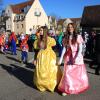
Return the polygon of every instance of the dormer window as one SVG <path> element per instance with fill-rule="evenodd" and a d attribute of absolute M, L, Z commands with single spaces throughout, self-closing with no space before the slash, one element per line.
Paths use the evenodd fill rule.
<path fill-rule="evenodd" d="M 20 15 L 16 15 L 16 19 L 17 21 L 20 20 Z"/>
<path fill-rule="evenodd" d="M 27 13 L 30 8 L 30 6 L 26 6 L 24 9 L 24 13 Z"/>
<path fill-rule="evenodd" d="M 30 7 L 28 4 L 27 8 L 27 12 L 30 8 Z"/>
<path fill-rule="evenodd" d="M 24 13 L 24 9 L 21 9 L 21 12 Z"/>

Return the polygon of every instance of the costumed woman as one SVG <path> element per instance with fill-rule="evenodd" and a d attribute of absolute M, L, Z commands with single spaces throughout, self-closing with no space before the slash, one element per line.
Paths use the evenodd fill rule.
<path fill-rule="evenodd" d="M 86 88 L 87 90 L 89 86 L 87 74 L 85 66 L 83 59 L 82 50 L 82 46 L 83 40 L 81 35 L 76 33 L 75 31 L 75 27 L 74 23 L 69 23 L 67 27 L 66 33 L 63 40 L 64 47 L 62 53 L 62 54 L 58 63 L 58 65 L 60 65 L 62 61 L 63 57 L 64 59 L 64 66 L 63 75 L 59 85 L 58 88 L 62 93 L 63 97 L 64 96 L 68 94 L 77 94 L 86 90 Z"/>
<path fill-rule="evenodd" d="M 54 92 L 55 87 L 56 87 L 59 82 L 61 78 L 61 72 L 60 68 L 56 65 L 56 55 L 52 48 L 52 47 L 56 45 L 55 39 L 48 36 L 47 35 L 47 29 L 48 28 L 44 27 L 43 37 L 42 35 L 41 37 L 38 44 L 39 44 L 40 50 L 37 56 L 36 63 L 36 68 L 34 74 L 34 82 L 36 86 L 40 91 L 44 91 L 48 90 L 52 92 Z"/>

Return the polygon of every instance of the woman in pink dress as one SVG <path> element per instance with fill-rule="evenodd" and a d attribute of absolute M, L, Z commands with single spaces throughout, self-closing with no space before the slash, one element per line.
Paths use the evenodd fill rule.
<path fill-rule="evenodd" d="M 66 33 L 63 40 L 64 46 L 62 54 L 58 63 L 60 65 L 64 57 L 64 69 L 62 78 L 58 87 L 58 88 L 62 93 L 63 97 L 64 96 L 68 94 L 77 94 L 85 90 L 89 87 L 87 74 L 85 66 L 83 59 L 82 50 L 82 46 L 83 40 L 81 36 L 82 35 L 77 34 L 75 31 L 75 25 L 73 23 L 69 23 L 67 28 Z"/>

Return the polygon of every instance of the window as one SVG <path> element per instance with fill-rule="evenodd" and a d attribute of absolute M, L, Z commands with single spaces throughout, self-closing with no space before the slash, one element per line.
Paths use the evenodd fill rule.
<path fill-rule="evenodd" d="M 25 20 L 24 19 L 24 16 L 23 15 L 19 16 L 21 17 L 21 21 Z"/>
<path fill-rule="evenodd" d="M 17 24 L 17 30 L 19 28 L 19 24 Z"/>
<path fill-rule="evenodd" d="M 8 20 L 11 21 L 11 17 L 10 16 Z"/>
<path fill-rule="evenodd" d="M 22 29 L 24 26 L 22 23 L 21 25 Z"/>
<path fill-rule="evenodd" d="M 9 24 L 8 27 L 9 29 Z"/>
<path fill-rule="evenodd" d="M 9 28 L 11 28 L 11 25 L 6 26 Z"/>
<path fill-rule="evenodd" d="M 30 8 L 30 6 L 26 6 L 24 9 L 24 13 L 28 13 L 27 12 Z"/>
<path fill-rule="evenodd" d="M 21 9 L 21 12 L 24 13 L 24 9 Z"/>
<path fill-rule="evenodd" d="M 23 15 L 21 15 L 22 20 L 23 19 Z"/>
<path fill-rule="evenodd" d="M 34 16 L 35 15 L 36 16 L 40 16 L 41 14 L 40 9 L 39 8 L 35 8 Z"/>
<path fill-rule="evenodd" d="M 18 14 L 16 17 L 17 22 L 18 21 L 20 20 L 20 16 Z"/>
<path fill-rule="evenodd" d="M 18 20 L 20 20 L 20 14 L 18 17 Z"/>

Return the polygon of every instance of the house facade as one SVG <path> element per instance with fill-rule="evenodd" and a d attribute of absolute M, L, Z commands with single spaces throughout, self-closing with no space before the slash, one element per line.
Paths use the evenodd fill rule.
<path fill-rule="evenodd" d="M 57 25 L 58 29 L 58 30 L 62 30 L 64 33 L 66 30 L 66 26 L 67 28 L 68 23 L 75 23 L 77 29 L 80 30 L 80 28 L 81 18 L 64 18 L 66 19 L 61 19 L 59 20 Z"/>
<path fill-rule="evenodd" d="M 49 29 L 53 28 L 56 29 L 57 27 L 57 21 L 56 17 L 52 16 L 48 16 L 48 22 L 49 26 L 48 27 Z"/>
<path fill-rule="evenodd" d="M 38 26 L 42 26 L 47 25 L 48 27 L 48 17 L 45 12 L 39 0 L 29 0 L 29 1 L 18 4 L 13 5 L 9 5 L 6 9 L 5 12 L 7 15 L 8 16 L 9 16 L 8 20 L 6 22 L 6 31 L 11 31 L 11 32 L 13 31 L 17 34 L 21 33 L 30 34 L 32 33 L 32 30 Z"/>
<path fill-rule="evenodd" d="M 82 28 L 82 31 L 85 32 L 89 33 L 93 30 L 97 32 L 98 33 L 100 33 L 100 12 L 99 14 L 100 10 L 100 5 L 95 5 L 91 6 L 88 6 L 84 7 L 83 13 L 82 16 L 81 24 Z"/>

